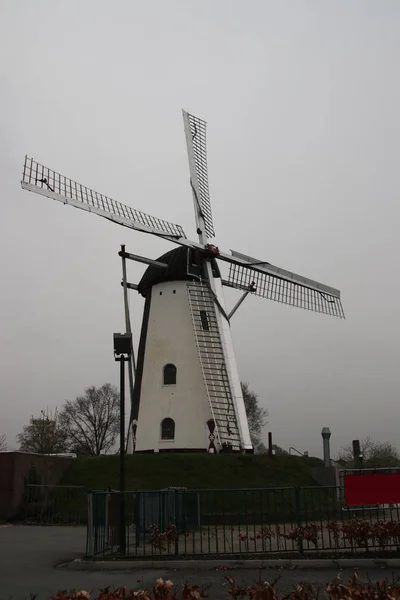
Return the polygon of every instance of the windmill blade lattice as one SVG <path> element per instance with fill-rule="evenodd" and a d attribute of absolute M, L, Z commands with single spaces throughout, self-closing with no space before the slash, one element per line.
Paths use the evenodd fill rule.
<path fill-rule="evenodd" d="M 185 126 L 187 147 L 189 156 L 189 161 L 191 181 L 192 188 L 200 207 L 203 217 L 207 236 L 211 238 L 215 236 L 211 207 L 209 191 L 206 140 L 206 122 L 184 111 L 183 115 Z"/>
<path fill-rule="evenodd" d="M 257 269 L 256 263 L 253 267 L 237 263 L 231 263 L 227 280 L 230 286 L 243 290 L 248 290 L 258 296 L 292 306 L 341 318 L 345 317 L 339 291 L 319 283 L 294 274 L 265 263 L 257 263 L 261 269 Z M 262 264 L 271 271 L 281 272 L 281 276 L 262 271 Z M 232 255 L 244 256 L 232 251 Z"/>
<path fill-rule="evenodd" d="M 149 215 L 112 199 L 72 180 L 38 163 L 31 158 L 25 156 L 25 160 L 21 185 L 25 189 L 53 199 L 99 215 L 125 226 L 141 231 L 157 235 L 178 238 L 187 238 L 181 226 Z"/>

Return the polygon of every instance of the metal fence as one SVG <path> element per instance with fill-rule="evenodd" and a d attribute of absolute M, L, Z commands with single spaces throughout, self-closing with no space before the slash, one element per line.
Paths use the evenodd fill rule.
<path fill-rule="evenodd" d="M 83 487 L 79 486 L 46 485 L 36 484 L 27 484 L 24 489 L 22 500 L 19 510 L 18 519 L 28 523 L 51 525 L 78 525 L 87 523 L 87 496 Z"/>
<path fill-rule="evenodd" d="M 396 506 L 372 506 L 353 509 L 343 504 L 342 487 L 294 487 L 259 489 L 138 491 L 125 493 L 123 499 L 118 492 L 93 492 L 89 494 L 87 556 L 108 556 L 121 555 L 135 557 L 234 555 L 269 553 L 323 553 L 327 551 L 348 552 L 395 549 L 400 547 L 400 509 Z M 121 527 L 121 507 L 124 515 L 125 527 Z M 121 544 L 121 534 L 126 538 Z"/>

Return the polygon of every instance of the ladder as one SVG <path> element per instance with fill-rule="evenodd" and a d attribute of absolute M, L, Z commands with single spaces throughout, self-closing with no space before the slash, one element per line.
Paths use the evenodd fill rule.
<path fill-rule="evenodd" d="M 215 434 L 220 447 L 225 444 L 231 445 L 233 450 L 239 451 L 241 447 L 241 441 L 230 384 L 227 372 L 221 337 L 216 313 L 217 309 L 211 291 L 205 283 L 197 282 L 189 282 L 187 286 L 188 295 L 192 321 L 201 368 L 212 415 L 215 425 Z"/>

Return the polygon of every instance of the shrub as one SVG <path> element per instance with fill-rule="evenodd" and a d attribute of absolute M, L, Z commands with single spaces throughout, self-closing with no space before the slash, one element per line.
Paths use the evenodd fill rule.
<path fill-rule="evenodd" d="M 173 582 L 159 577 L 152 589 L 129 590 L 124 586 L 117 588 L 108 587 L 96 593 L 92 593 L 85 590 L 69 592 L 60 592 L 49 600 L 188 600 L 201 600 L 208 597 L 206 590 L 198 585 L 190 585 L 186 583 L 182 586 L 180 592 L 175 588 Z M 364 583 L 360 581 L 356 570 L 346 585 L 341 582 L 341 572 L 325 589 L 325 594 L 333 600 L 397 600 L 400 596 L 400 581 L 379 581 L 375 584 L 370 581 Z M 239 586 L 232 576 L 225 577 L 229 585 L 228 592 L 229 596 L 235 600 L 318 600 L 320 590 L 310 583 L 302 583 L 294 586 L 291 592 L 282 597 L 277 589 L 276 585 L 281 576 L 271 583 L 262 580 L 261 571 L 258 581 L 248 586 Z M 33 600 L 38 596 L 30 595 Z"/>

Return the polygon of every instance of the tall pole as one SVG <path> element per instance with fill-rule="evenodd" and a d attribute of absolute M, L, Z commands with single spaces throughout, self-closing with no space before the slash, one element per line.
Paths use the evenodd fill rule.
<path fill-rule="evenodd" d="M 119 520 L 120 556 L 126 555 L 126 521 L 125 498 L 125 361 L 129 361 L 132 348 L 132 337 L 130 333 L 120 334 L 122 333 L 114 333 L 114 351 L 115 361 L 120 363 L 120 455 L 119 492 L 119 505 L 120 511 Z"/>
<path fill-rule="evenodd" d="M 124 302 L 125 322 L 126 332 L 131 334 L 131 328 L 128 297 L 127 274 L 125 252 L 125 245 L 121 245 L 121 251 L 120 253 L 122 261 L 123 290 L 124 296 Z M 131 356 L 128 361 L 128 376 L 129 380 L 130 402 L 131 409 L 129 422 L 128 435 L 128 442 L 129 440 L 131 421 L 138 416 L 132 415 L 133 403 L 134 379 L 136 375 L 136 365 L 134 352 L 132 347 Z"/>
<path fill-rule="evenodd" d="M 120 356 L 120 434 L 120 486 L 119 484 L 120 492 L 120 554 L 123 555 L 126 553 L 126 540 L 125 517 L 125 360 L 126 360 L 124 356 Z"/>
<path fill-rule="evenodd" d="M 330 441 L 331 433 L 329 428 L 327 427 L 323 427 L 321 433 L 323 440 L 323 448 L 324 466 L 326 467 L 330 467 L 331 465 L 330 448 Z"/>
<path fill-rule="evenodd" d="M 272 436 L 272 432 L 268 432 L 268 454 L 271 458 L 273 455 L 273 449 Z"/>

